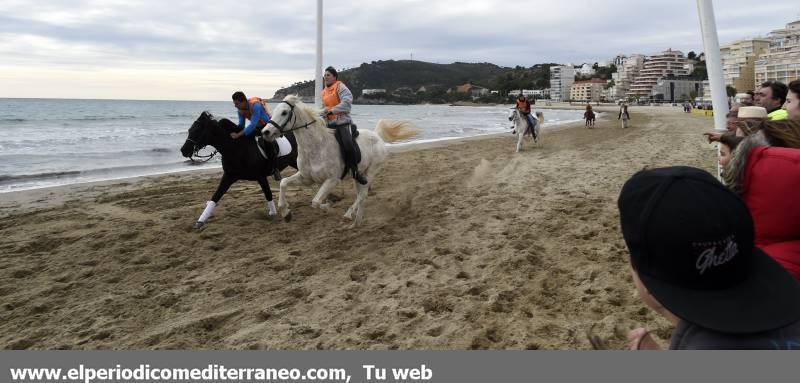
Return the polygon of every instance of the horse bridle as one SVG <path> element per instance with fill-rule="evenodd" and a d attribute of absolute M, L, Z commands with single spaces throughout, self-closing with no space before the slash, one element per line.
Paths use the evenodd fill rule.
<path fill-rule="evenodd" d="M 187 137 L 186 141 L 192 143 L 193 147 L 193 153 L 190 157 L 190 160 L 195 163 L 203 163 L 207 162 L 213 158 L 219 151 L 215 150 L 210 155 L 202 156 L 198 154 L 199 150 L 206 146 L 205 145 L 201 147 L 199 142 Z M 204 127 L 203 136 L 204 138 L 208 133 Z M 196 160 L 195 158 L 204 159 L 202 160 Z"/>
<path fill-rule="evenodd" d="M 275 127 L 283 137 L 284 133 L 285 134 L 295 130 L 306 128 L 314 123 L 313 118 L 312 121 L 300 126 L 294 126 L 294 121 L 296 121 L 296 115 L 294 112 L 295 105 L 292 104 L 286 101 L 281 102 L 289 105 L 290 109 L 290 115 L 284 124 L 280 125 L 272 119 L 266 123 Z M 292 122 L 292 128 L 286 129 L 286 127 L 291 120 Z"/>

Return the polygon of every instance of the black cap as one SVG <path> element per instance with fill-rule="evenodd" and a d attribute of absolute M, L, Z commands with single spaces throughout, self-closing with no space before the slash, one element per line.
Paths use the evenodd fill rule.
<path fill-rule="evenodd" d="M 784 269 L 765 253 L 754 246 L 754 230 L 752 218 L 744 202 L 707 172 L 692 167 L 669 167 L 637 172 L 623 186 L 618 202 L 623 235 L 630 252 L 630 260 L 640 279 L 654 297 L 667 309 L 684 320 L 712 330 L 729 333 L 755 333 L 782 327 L 800 319 L 800 284 Z"/>

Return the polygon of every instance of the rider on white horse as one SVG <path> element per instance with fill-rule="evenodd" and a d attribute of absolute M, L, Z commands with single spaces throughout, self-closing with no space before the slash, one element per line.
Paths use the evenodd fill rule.
<path fill-rule="evenodd" d="M 533 116 L 531 114 L 531 104 L 524 95 L 520 93 L 516 101 L 516 106 L 520 113 L 525 117 L 528 124 L 526 132 L 521 132 L 524 134 L 529 130 L 535 139 L 536 137 L 533 129 L 536 123 Z"/>
<path fill-rule="evenodd" d="M 363 185 L 367 185 L 368 181 L 358 170 L 358 165 L 361 156 L 352 136 L 351 127 L 352 121 L 350 115 L 351 106 L 353 99 L 352 93 L 345 84 L 338 80 L 338 72 L 331 66 L 325 69 L 324 79 L 325 87 L 321 94 L 324 108 L 320 115 L 326 120 L 329 128 L 336 130 L 343 153 L 344 161 L 346 167 L 351 173 L 354 180 Z"/>

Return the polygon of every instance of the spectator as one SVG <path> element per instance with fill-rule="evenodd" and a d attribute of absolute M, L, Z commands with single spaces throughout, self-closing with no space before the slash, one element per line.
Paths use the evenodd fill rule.
<path fill-rule="evenodd" d="M 735 133 L 729 132 L 722 135 L 719 140 L 720 144 L 720 150 L 719 165 L 722 169 L 729 163 L 733 152 L 741 141 L 743 140 L 743 137 L 739 137 L 735 135 Z"/>
<path fill-rule="evenodd" d="M 800 343 L 800 284 L 753 243 L 753 221 L 745 204 L 707 172 L 690 167 L 672 167 L 641 171 L 629 179 L 623 187 L 618 201 L 622 233 L 629 250 L 634 283 L 645 304 L 674 323 L 676 327 L 672 334 L 670 349 L 791 349 Z M 630 331 L 630 349 L 660 349 L 660 345 L 642 328 Z"/>
<path fill-rule="evenodd" d="M 734 132 L 739 136 L 746 136 L 745 132 L 751 132 L 753 124 L 759 124 L 768 117 L 765 109 L 761 107 L 739 107 L 734 104 L 735 112 L 733 108 L 726 116 L 726 127 L 729 132 Z M 715 131 L 702 134 L 707 137 L 709 143 L 719 141 L 724 132 Z"/>
<path fill-rule="evenodd" d="M 737 116 L 736 135 L 743 137 L 751 134 L 756 128 L 762 124 L 764 120 L 768 118 L 768 114 L 765 108 L 758 106 L 751 107 L 740 107 Z"/>
<path fill-rule="evenodd" d="M 767 111 L 769 120 L 783 120 L 788 118 L 787 110 L 781 109 L 786 100 L 788 89 L 786 85 L 780 82 L 774 81 L 769 81 L 762 84 L 758 91 L 760 103 L 755 105 L 764 107 Z"/>
<path fill-rule="evenodd" d="M 800 121 L 786 120 L 773 121 L 763 119 L 759 120 L 748 120 L 740 121 L 737 136 L 745 136 L 732 154 L 730 161 L 724 172 L 723 177 L 725 184 L 738 194 L 742 194 L 746 168 L 748 163 L 748 157 L 753 149 L 759 146 L 772 146 L 792 148 L 800 148 Z"/>
<path fill-rule="evenodd" d="M 740 101 L 741 106 L 754 106 L 754 92 L 752 91 L 747 91 Z"/>
<path fill-rule="evenodd" d="M 795 120 L 800 120 L 800 80 L 796 80 L 789 83 L 788 87 L 788 91 L 784 108 L 787 112 L 788 116 L 788 119 Z"/>

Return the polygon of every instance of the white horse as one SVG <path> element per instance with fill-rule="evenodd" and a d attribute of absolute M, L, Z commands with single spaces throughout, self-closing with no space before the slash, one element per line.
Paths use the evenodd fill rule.
<path fill-rule="evenodd" d="M 516 152 L 522 151 L 523 147 L 524 138 L 527 134 L 531 135 L 535 143 L 541 142 L 541 137 L 540 132 L 544 122 L 543 112 L 535 112 L 533 131 L 532 133 L 528 127 L 528 123 L 525 118 L 517 108 L 513 108 L 508 120 L 513 122 L 515 131 L 518 136 L 516 148 Z"/>
<path fill-rule="evenodd" d="M 286 132 L 293 132 L 298 144 L 297 173 L 281 180 L 277 210 L 286 221 L 291 220 L 291 212 L 284 193 L 288 187 L 296 184 L 309 185 L 317 182 L 322 185 L 312 200 L 312 207 L 326 209 L 330 208 L 327 199 L 330 192 L 341 180 L 345 169 L 345 164 L 333 129 L 329 129 L 317 110 L 301 102 L 297 96 L 289 95 L 273 110 L 271 122 L 261 131 L 266 140 L 273 141 Z M 361 152 L 361 161 L 358 166 L 359 170 L 369 181 L 366 186 L 354 181 L 356 192 L 356 199 L 345 214 L 345 218 L 354 220 L 351 226 L 355 226 L 363 219 L 364 205 L 370 185 L 374 182 L 379 167 L 385 160 L 388 154 L 384 143 L 412 137 L 419 133 L 409 122 L 380 120 L 374 131 L 360 130 L 356 140 Z"/>

